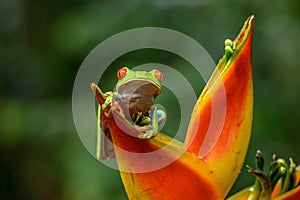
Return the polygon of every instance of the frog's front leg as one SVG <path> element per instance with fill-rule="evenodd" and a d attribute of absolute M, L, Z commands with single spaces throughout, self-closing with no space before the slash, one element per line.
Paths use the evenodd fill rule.
<path fill-rule="evenodd" d="M 148 132 L 139 135 L 139 138 L 145 139 L 149 139 L 157 134 L 159 130 L 159 126 L 165 121 L 166 117 L 165 111 L 157 109 L 157 107 L 156 106 L 152 106 L 152 108 L 150 110 L 150 118 L 151 128 Z"/>
<path fill-rule="evenodd" d="M 111 108 L 118 95 L 118 93 L 116 92 L 110 92 L 112 91 L 104 93 L 104 95 L 106 98 L 104 104 L 102 105 L 102 109 L 108 118 L 111 114 Z"/>

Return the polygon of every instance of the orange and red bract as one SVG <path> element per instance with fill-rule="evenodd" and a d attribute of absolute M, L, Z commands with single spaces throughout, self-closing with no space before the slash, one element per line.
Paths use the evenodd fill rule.
<path fill-rule="evenodd" d="M 160 199 L 164 200 L 175 199 L 224 199 L 237 176 L 240 170 L 247 150 L 252 124 L 253 97 L 252 84 L 251 50 L 254 17 L 250 16 L 246 22 L 239 36 L 235 41 L 236 45 L 236 49 L 226 65 L 226 57 L 221 59 L 214 73 L 200 96 L 198 101 L 195 106 L 188 130 L 185 144 L 175 141 L 165 135 L 160 133 L 154 137 L 148 140 L 144 140 L 131 136 L 135 134 L 135 130 L 129 128 L 115 110 L 116 117 L 106 117 L 102 110 L 101 119 L 109 130 L 115 147 L 115 152 L 123 183 L 129 199 L 148 199 L 153 200 Z M 219 136 L 216 141 L 211 141 L 215 144 L 209 152 L 202 158 L 199 158 L 208 127 L 211 122 L 212 97 L 217 103 L 217 109 L 224 109 L 218 102 L 222 103 L 222 86 L 224 86 L 227 103 L 226 108 L 224 125 Z M 153 171 L 141 172 L 137 172 L 141 169 L 156 165 L 161 160 L 175 160 L 168 165 Z M 102 91 L 97 89 L 96 85 L 91 85 L 95 93 L 100 105 L 104 104 Z M 142 154 L 146 154 L 150 152 L 155 152 L 158 150 L 163 150 L 155 154 L 150 159 L 139 156 L 132 156 L 131 152 Z M 221 79 L 217 78 L 220 72 Z M 221 120 L 217 118 L 214 120 Z"/>
<path fill-rule="evenodd" d="M 208 132 L 208 128 L 211 124 L 212 106 L 212 98 L 218 103 L 218 99 L 222 99 L 222 89 L 225 88 L 226 98 L 226 103 L 225 107 L 220 106 L 216 106 L 215 113 L 222 113 L 222 109 L 226 110 L 223 127 L 216 127 L 215 131 L 221 131 L 220 135 L 214 146 L 204 158 L 212 167 L 215 166 L 214 171 L 215 175 L 213 180 L 218 184 L 220 193 L 227 193 L 234 182 L 242 165 L 247 150 L 252 124 L 253 96 L 252 74 L 251 55 L 253 24 L 254 20 L 251 16 L 246 22 L 242 31 L 235 41 L 237 50 L 236 54 L 231 55 L 233 60 L 225 67 L 225 55 L 218 66 L 219 73 L 214 73 L 211 79 L 214 80 L 221 76 L 220 80 L 215 81 L 214 88 L 205 88 L 198 100 L 195 106 L 189 127 L 185 143 L 187 147 L 187 151 L 195 155 L 201 154 L 200 150 L 203 145 L 204 138 Z M 227 163 L 222 165 L 219 163 Z M 210 85 L 208 83 L 206 87 Z"/>
<path fill-rule="evenodd" d="M 275 200 L 299 200 L 300 198 L 300 187 L 298 187 L 294 189 L 276 198 L 273 199 Z"/>
<path fill-rule="evenodd" d="M 185 153 L 178 159 L 172 158 L 179 155 L 183 149 L 181 145 L 167 147 L 159 154 L 153 155 L 151 159 L 143 159 L 139 156 L 137 157 L 133 156 L 129 153 L 124 152 L 124 150 L 128 152 L 143 153 L 147 153 L 155 151 L 167 145 L 171 139 L 165 136 L 157 136 L 150 140 L 143 140 L 129 135 L 120 129 L 115 123 L 116 117 L 115 120 L 109 119 L 107 122 L 112 133 L 112 138 L 115 145 L 123 150 L 121 151 L 116 149 L 116 158 L 121 172 L 121 176 L 129 199 L 149 199 L 153 200 L 158 199 L 196 199 L 200 196 L 204 196 L 208 199 L 219 199 L 218 195 L 212 182 L 208 178 L 209 172 L 205 168 L 206 163 L 196 157 L 189 154 Z M 134 171 L 145 167 L 145 169 L 159 161 L 161 159 L 174 159 L 174 162 L 160 169 L 143 173 L 135 173 Z M 122 170 L 131 171 L 133 172 L 125 172 Z"/>

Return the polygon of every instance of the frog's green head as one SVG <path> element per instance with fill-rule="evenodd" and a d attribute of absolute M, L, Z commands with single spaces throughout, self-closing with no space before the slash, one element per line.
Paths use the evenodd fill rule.
<path fill-rule="evenodd" d="M 133 71 L 126 67 L 122 67 L 124 68 L 119 69 L 117 73 L 118 81 L 116 85 L 116 91 L 119 91 L 120 87 L 126 85 L 130 85 L 134 84 L 138 85 L 145 82 L 149 83 L 154 86 L 160 91 L 161 89 L 161 82 L 163 78 L 163 75 L 159 70 L 155 69 L 149 72 L 143 71 Z"/>

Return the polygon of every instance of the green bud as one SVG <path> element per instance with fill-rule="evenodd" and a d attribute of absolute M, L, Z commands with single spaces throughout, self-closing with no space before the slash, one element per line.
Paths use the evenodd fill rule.
<path fill-rule="evenodd" d="M 286 172 L 286 168 L 285 168 L 282 166 L 278 167 L 277 167 L 276 173 L 274 173 L 272 179 L 270 179 L 271 181 L 271 186 L 272 190 L 273 190 L 276 184 L 279 180 L 285 173 Z"/>
<path fill-rule="evenodd" d="M 233 43 L 232 40 L 228 39 L 226 39 L 224 43 L 225 45 L 226 46 L 233 47 Z"/>
<path fill-rule="evenodd" d="M 260 150 L 257 150 L 255 161 L 256 165 L 256 168 L 259 170 L 263 170 L 264 166 L 264 158 Z"/>
<path fill-rule="evenodd" d="M 294 163 L 292 158 L 288 159 L 290 160 L 289 170 L 290 182 L 291 187 L 294 188 L 296 185 L 296 172 L 297 174 L 296 167 L 297 167 L 295 163 Z"/>
<path fill-rule="evenodd" d="M 261 197 L 262 199 L 271 200 L 271 196 L 272 190 L 270 182 L 270 179 L 264 173 L 262 170 L 255 170 L 248 166 L 247 167 L 249 172 L 253 174 L 256 177 L 260 184 L 261 190 Z M 254 186 L 255 188 L 255 185 Z"/>

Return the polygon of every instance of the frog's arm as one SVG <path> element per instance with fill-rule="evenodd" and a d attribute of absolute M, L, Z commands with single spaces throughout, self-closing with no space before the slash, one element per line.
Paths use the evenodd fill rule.
<path fill-rule="evenodd" d="M 157 107 L 155 106 L 153 106 L 151 110 L 150 116 L 152 128 L 152 130 L 148 136 L 147 138 L 150 138 L 158 133 L 158 120 L 157 111 Z"/>
<path fill-rule="evenodd" d="M 158 110 L 156 106 L 153 106 L 150 111 L 150 120 L 152 127 L 150 131 L 145 134 L 140 134 L 139 137 L 145 139 L 149 139 L 155 135 L 159 132 L 159 126 L 165 121 L 166 117 L 166 115 L 164 111 L 162 110 Z"/>
<path fill-rule="evenodd" d="M 119 96 L 117 92 L 106 92 L 105 94 L 104 92 L 104 97 L 105 95 L 106 99 L 103 105 L 102 104 L 102 109 L 107 112 L 108 110 L 109 112 L 110 105 L 114 102 L 112 101 L 117 100 L 118 95 Z"/>

